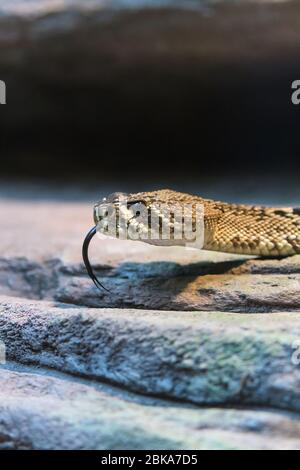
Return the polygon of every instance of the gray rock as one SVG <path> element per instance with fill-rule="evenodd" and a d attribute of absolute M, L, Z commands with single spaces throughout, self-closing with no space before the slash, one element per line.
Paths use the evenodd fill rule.
<path fill-rule="evenodd" d="M 300 317 L 298 313 L 259 314 L 253 315 L 216 312 L 170 312 L 116 309 L 97 309 L 77 308 L 63 304 L 56 306 L 46 301 L 33 301 L 2 298 L 0 306 L 0 338 L 6 345 L 8 358 L 26 364 L 37 364 L 73 374 L 105 380 L 139 392 L 179 399 L 203 405 L 226 404 L 273 406 L 279 408 L 300 411 L 300 368 L 291 361 L 300 335 Z"/>
<path fill-rule="evenodd" d="M 199 9 L 204 2 L 205 1 L 193 0 L 111 0 L 106 1 L 100 0 L 77 0 L 62 0 L 56 1 L 50 0 L 2 0 L 0 7 L 0 15 L 17 15 L 22 17 L 38 15 L 54 12 L 69 11 L 67 10 L 77 9 L 80 11 L 100 9 L 104 7 L 117 10 L 121 9 L 148 8 L 166 7 L 168 6 Z"/>
<path fill-rule="evenodd" d="M 299 449 L 300 425 L 298 415 L 278 413 L 272 411 L 244 410 L 199 409 L 174 403 L 163 402 L 149 403 L 149 399 L 141 397 L 139 401 L 133 400 L 130 394 L 123 394 L 107 387 L 81 383 L 69 377 L 57 377 L 41 375 L 35 371 L 25 372 L 6 370 L 2 368 L 0 372 L 0 449 L 142 449 L 217 449 Z"/>
<path fill-rule="evenodd" d="M 286 276 L 276 275 L 232 275 L 228 274 L 220 275 L 171 275 L 168 279 L 168 263 L 160 263 L 159 268 L 154 264 L 153 269 L 153 277 L 143 278 L 143 271 L 151 270 L 151 266 L 142 264 L 132 265 L 130 278 L 126 276 L 126 267 L 121 266 L 117 275 L 113 271 L 113 277 L 107 277 L 100 273 L 100 280 L 112 293 L 100 292 L 84 279 L 72 278 L 64 279 L 54 296 L 55 299 L 64 302 L 95 307 L 119 307 L 124 306 L 140 308 L 187 311 L 185 310 L 208 311 L 214 310 L 247 313 L 300 310 L 299 274 Z M 180 271 L 180 266 L 175 266 L 173 272 Z M 190 266 L 192 272 L 198 267 Z M 201 273 L 201 264 L 197 271 Z"/>
<path fill-rule="evenodd" d="M 35 299 L 54 299 L 61 302 L 93 307 L 129 307 L 168 310 L 207 310 L 232 311 L 244 313 L 270 312 L 284 310 L 288 311 L 299 310 L 300 306 L 299 281 L 299 256 L 292 261 L 265 261 L 243 262 L 234 260 L 217 263 L 206 261 L 186 264 L 185 260 L 172 261 L 122 262 L 117 266 L 107 264 L 95 265 L 95 271 L 103 284 L 109 289 L 111 293 L 98 291 L 87 276 L 83 264 L 66 264 L 60 258 L 37 263 L 21 257 L 12 259 L 4 258 L 0 259 L 0 293 L 6 295 L 12 295 Z M 202 258 L 206 255 L 201 253 Z"/>

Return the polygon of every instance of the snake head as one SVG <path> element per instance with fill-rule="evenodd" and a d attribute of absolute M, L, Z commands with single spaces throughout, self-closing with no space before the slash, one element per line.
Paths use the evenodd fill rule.
<path fill-rule="evenodd" d="M 94 219 L 95 225 L 86 237 L 83 246 L 83 259 L 89 275 L 97 287 L 103 287 L 94 274 L 88 259 L 88 247 L 92 238 L 97 232 L 115 238 L 129 240 L 136 240 L 155 245 L 166 246 L 189 246 L 197 248 L 202 248 L 205 241 L 212 237 L 219 215 L 207 200 L 200 197 L 165 189 L 151 192 L 129 193 L 114 193 L 103 199 L 94 206 Z"/>
<path fill-rule="evenodd" d="M 94 221 L 97 228 L 97 232 L 114 238 L 125 239 L 133 239 L 133 230 L 128 230 L 129 226 L 133 229 L 134 225 L 137 231 L 141 234 L 144 228 L 148 226 L 148 209 L 150 206 L 150 201 L 142 198 L 137 195 L 122 193 L 114 193 L 104 198 L 94 206 Z M 137 225 L 137 218 L 139 221 L 139 228 Z"/>
<path fill-rule="evenodd" d="M 204 236 L 204 212 L 203 199 L 170 190 L 158 190 L 160 191 L 133 193 L 113 193 L 99 202 L 94 207 L 94 219 L 98 233 L 121 239 L 142 241 L 151 244 L 165 246 L 175 245 L 180 246 L 185 246 L 190 243 L 195 236 L 196 230 L 200 228 L 201 243 L 197 243 L 197 248 L 202 248 Z M 197 236 L 199 241 L 199 232 Z"/>

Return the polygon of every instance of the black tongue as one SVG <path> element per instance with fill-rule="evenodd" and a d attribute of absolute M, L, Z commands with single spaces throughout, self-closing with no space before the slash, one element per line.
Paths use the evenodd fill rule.
<path fill-rule="evenodd" d="M 96 233 L 96 226 L 94 226 L 88 233 L 83 243 L 82 250 L 82 255 L 85 266 L 88 273 L 90 277 L 98 289 L 101 290 L 101 288 L 108 292 L 111 292 L 101 284 L 98 280 L 94 273 L 90 263 L 89 260 L 88 254 L 88 250 L 90 242 Z"/>

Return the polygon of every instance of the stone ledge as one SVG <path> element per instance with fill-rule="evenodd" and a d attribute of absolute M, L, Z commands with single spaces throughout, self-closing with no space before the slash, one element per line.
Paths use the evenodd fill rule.
<path fill-rule="evenodd" d="M 247 313 L 300 310 L 300 269 L 299 256 L 284 260 L 255 260 L 235 259 L 217 262 L 217 255 L 201 252 L 195 252 L 195 259 L 202 257 L 203 261 L 193 262 L 185 257 L 185 253 L 175 261 L 169 261 L 164 252 L 165 260 L 155 260 L 155 252 L 146 249 L 135 254 L 140 257 L 140 262 L 120 260 L 111 262 L 95 265 L 95 271 L 103 284 L 109 289 L 110 293 L 97 290 L 87 276 L 83 263 L 67 263 L 61 258 L 38 261 L 32 261 L 26 257 L 0 258 L 0 295 L 10 295 L 34 299 L 47 299 L 89 307 L 124 307 L 167 310 L 194 310 L 209 311 L 214 310 Z M 118 245 L 118 241 L 108 240 L 106 246 Z"/>
<path fill-rule="evenodd" d="M 120 309 L 99 309 L 77 308 L 68 305 L 39 301 L 18 300 L 11 298 L 1 298 L 0 337 L 6 345 L 9 359 L 25 364 L 37 364 L 78 375 L 108 381 L 138 392 L 179 399 L 203 405 L 221 404 L 258 405 L 300 411 L 300 367 L 292 364 L 293 344 L 300 336 L 300 313 L 281 313 L 269 315 L 229 314 L 219 312 L 169 312 Z"/>
<path fill-rule="evenodd" d="M 82 384 L 69 378 L 45 376 L 39 373 L 17 372 L 0 368 L 0 449 L 123 449 L 286 449 L 299 449 L 300 426 L 298 416 L 291 414 L 276 413 L 272 411 L 245 410 L 200 409 L 164 402 L 148 404 L 146 398 L 139 403 L 134 402 L 130 396 L 117 395 L 107 387 L 103 388 L 93 385 Z"/>

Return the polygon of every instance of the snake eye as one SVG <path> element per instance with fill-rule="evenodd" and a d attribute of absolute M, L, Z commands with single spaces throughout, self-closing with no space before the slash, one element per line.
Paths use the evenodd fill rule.
<path fill-rule="evenodd" d="M 127 205 L 127 208 L 130 210 L 134 211 L 136 217 L 139 217 L 144 209 L 146 209 L 146 205 L 144 201 L 140 200 L 136 200 L 134 201 L 129 201 Z"/>

